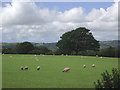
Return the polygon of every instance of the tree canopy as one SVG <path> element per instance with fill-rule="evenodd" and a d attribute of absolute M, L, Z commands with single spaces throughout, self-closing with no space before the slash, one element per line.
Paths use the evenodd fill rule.
<path fill-rule="evenodd" d="M 53 52 L 46 47 L 36 47 L 31 51 L 28 53 L 33 54 L 51 54 Z"/>
<path fill-rule="evenodd" d="M 61 41 L 60 39 L 56 45 L 60 50 L 62 52 L 66 54 L 71 54 L 73 52 L 79 53 L 77 52 L 81 51 L 92 50 L 96 51 L 99 50 L 100 44 L 99 46 L 99 41 L 96 40 L 93 36 L 89 29 L 83 28 L 85 27 L 82 27 L 78 28 L 74 30 L 64 33 L 60 38 L 61 38 Z"/>
<path fill-rule="evenodd" d="M 34 45 L 33 47 L 32 43 L 28 42 L 21 42 L 23 43 L 18 43 L 16 46 L 16 52 L 20 54 L 28 54 L 30 51 L 34 49 Z"/>

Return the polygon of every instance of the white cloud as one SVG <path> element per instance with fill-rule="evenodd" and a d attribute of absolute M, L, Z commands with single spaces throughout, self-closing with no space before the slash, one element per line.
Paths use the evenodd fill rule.
<path fill-rule="evenodd" d="M 114 2 L 120 2 L 120 0 L 114 0 Z"/>
<path fill-rule="evenodd" d="M 117 39 L 118 35 L 118 12 L 117 7 L 118 9 L 118 4 L 116 3 L 109 7 L 105 10 L 104 8 L 97 9 L 95 8 L 90 12 L 87 15 L 84 11 L 84 8 L 80 7 L 73 8 L 64 12 L 60 12 L 55 10 L 50 10 L 47 8 L 42 9 L 37 6 L 36 5 L 35 3 L 31 2 L 13 2 L 12 5 L 8 4 L 7 3 L 6 7 L 0 8 L 2 19 L 3 41 L 25 41 L 44 42 L 55 42 L 59 40 L 61 35 L 67 31 L 73 30 L 74 29 L 78 27 L 86 27 L 91 30 L 91 31 L 97 40 L 108 40 Z"/>
<path fill-rule="evenodd" d="M 51 22 L 51 20 L 54 15 L 55 11 L 49 11 L 47 8 L 43 9 L 38 8 L 34 3 L 30 2 L 13 2 L 12 5 L 8 5 L 8 3 L 5 8 L 4 6 L 1 12 L 2 12 L 3 21 L 2 24 L 5 25 L 3 24 L 7 25 L 5 24 L 10 25 L 23 25 L 28 24 L 26 25 L 31 24 L 42 24 L 46 23 Z"/>
<path fill-rule="evenodd" d="M 85 19 L 84 9 L 81 7 L 77 7 L 79 8 L 73 8 L 70 10 L 63 12 L 65 13 L 59 12 L 59 15 L 57 17 L 58 20 L 62 22 L 75 22 L 76 23 L 77 22 L 78 23 L 87 21 Z"/>
<path fill-rule="evenodd" d="M 95 8 L 86 16 L 86 20 L 91 21 L 93 21 L 99 19 L 104 15 L 106 14 L 106 11 L 102 8 L 100 8 L 100 10 Z"/>

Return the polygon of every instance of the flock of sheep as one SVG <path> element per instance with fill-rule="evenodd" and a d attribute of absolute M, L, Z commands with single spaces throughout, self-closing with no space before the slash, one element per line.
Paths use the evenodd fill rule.
<path fill-rule="evenodd" d="M 21 70 L 25 70 L 23 69 L 28 70 L 28 66 L 24 66 L 26 67 L 24 69 L 22 65 L 21 68 Z M 40 66 L 39 67 L 38 65 L 37 70 L 40 70 Z"/>
<path fill-rule="evenodd" d="M 66 68 L 64 68 L 62 72 L 67 72 L 71 69 L 68 67 Z M 86 65 L 84 63 L 83 68 L 86 68 Z M 95 66 L 95 64 L 92 64 L 93 69 Z"/>
<path fill-rule="evenodd" d="M 62 72 L 67 72 L 71 69 L 68 67 L 67 67 L 63 69 Z M 28 66 L 25 66 L 25 70 L 28 70 Z M 84 63 L 83 68 L 86 68 L 86 65 Z M 21 70 L 24 70 L 23 66 L 21 66 Z M 37 70 L 40 70 L 40 66 L 39 67 L 38 65 Z M 95 64 L 92 64 L 93 69 L 95 66 Z"/>
<path fill-rule="evenodd" d="M 71 69 L 68 67 L 67 67 L 63 69 L 62 72 L 67 72 Z M 23 69 L 28 70 L 28 66 L 24 66 L 26 67 L 24 69 L 22 65 L 21 68 L 21 70 L 25 70 Z M 37 70 L 40 70 L 40 66 L 37 66 Z M 83 68 L 86 68 L 86 65 L 84 63 Z M 95 64 L 92 64 L 93 69 L 95 66 Z M 98 57 L 98 55 L 95 56 Z M 9 57 L 12 58 L 12 56 Z M 101 56 L 100 58 L 102 58 Z M 63 55 L 63 54 L 62 53 L 62 55 Z M 36 55 L 35 54 L 35 56 L 36 56 Z M 44 56 L 44 55 L 43 54 L 43 56 Z"/>

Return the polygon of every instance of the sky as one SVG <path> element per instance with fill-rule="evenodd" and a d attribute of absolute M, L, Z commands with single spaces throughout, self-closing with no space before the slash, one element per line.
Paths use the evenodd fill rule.
<path fill-rule="evenodd" d="M 86 27 L 86 28 L 91 30 L 92 33 L 95 38 L 96 39 L 100 41 L 113 40 L 117 40 L 118 38 L 118 3 L 116 2 L 15 2 L 15 0 L 11 2 L 3 2 L 1 6 L 0 7 L 0 18 L 1 16 L 0 20 L 0 30 L 2 33 L 2 41 L 5 42 L 21 42 L 25 41 L 36 42 L 57 42 L 64 33 L 70 31 L 79 27 Z"/>

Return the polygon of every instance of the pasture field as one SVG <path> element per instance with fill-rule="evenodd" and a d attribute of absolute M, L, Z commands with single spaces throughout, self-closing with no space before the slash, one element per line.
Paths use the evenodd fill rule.
<path fill-rule="evenodd" d="M 57 56 L 47 55 L 43 56 L 39 55 L 35 56 L 36 55 L 26 55 L 4 54 L 6 55 L 2 55 L 2 87 L 5 88 L 94 88 L 94 86 L 93 82 L 96 81 L 101 78 L 101 73 L 105 71 L 105 70 L 112 71 L 110 70 L 114 67 L 118 68 L 118 59 L 116 58 L 112 58 L 102 57 L 104 58 L 89 56 Z M 21 66 L 27 66 L 29 67 L 29 71 L 23 70 L 24 71 L 20 70 L 20 69 Z M 72 69 L 68 72 L 62 72 L 62 70 L 66 67 L 70 67 Z M 37 66 L 39 66 L 41 67 L 40 71 L 38 71 L 36 70 Z M 96 67 L 94 68 L 91 67 L 92 64 L 95 64 Z M 83 68 L 83 64 L 86 64 L 87 68 Z M 10 57 L 11 56 L 13 57 Z"/>

